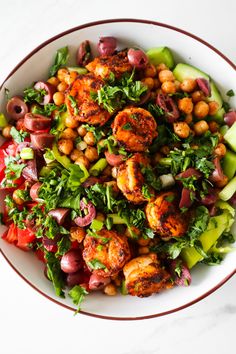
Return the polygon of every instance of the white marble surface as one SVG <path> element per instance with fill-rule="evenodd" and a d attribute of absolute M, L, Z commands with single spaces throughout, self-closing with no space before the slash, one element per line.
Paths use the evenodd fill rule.
<path fill-rule="evenodd" d="M 74 352 L 104 354 L 167 354 L 171 353 L 192 354 L 202 353 L 213 354 L 223 353 L 227 354 L 235 352 L 236 298 L 236 277 L 232 278 L 220 289 L 209 297 L 189 308 L 165 317 L 135 322 L 116 322 L 95 319 L 79 315 L 75 317 L 67 310 L 61 308 L 42 297 L 19 278 L 0 255 L 0 282 L 1 286 L 0 319 L 1 323 L 0 336 L 0 354 L 54 354 Z M 12 68 L 28 53 L 43 41 L 60 32 L 83 23 L 106 18 L 132 17 L 156 20 L 178 26 L 203 38 L 225 53 L 232 61 L 236 62 L 235 25 L 236 2 L 232 0 L 197 1 L 181 0 L 156 1 L 122 0 L 116 1 L 106 0 L 91 1 L 68 0 L 0 0 L 0 39 L 1 43 L 0 58 L 0 81 L 1 83 Z"/>

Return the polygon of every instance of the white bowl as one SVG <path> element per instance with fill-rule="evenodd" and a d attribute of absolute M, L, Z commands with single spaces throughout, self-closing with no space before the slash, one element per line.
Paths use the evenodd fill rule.
<path fill-rule="evenodd" d="M 42 44 L 20 62 L 17 66 L 9 75 L 1 87 L 0 96 L 0 111 L 4 111 L 5 103 L 4 87 L 10 90 L 11 95 L 20 94 L 24 88 L 30 85 L 33 81 L 37 81 L 47 77 L 49 68 L 52 63 L 56 50 L 68 44 L 72 60 L 79 43 L 87 39 L 91 41 L 94 48 L 100 36 L 108 35 L 118 37 L 120 47 L 137 46 L 146 49 L 156 46 L 168 46 L 174 54 L 176 61 L 187 62 L 209 73 L 223 93 L 232 88 L 236 93 L 236 66 L 220 52 L 204 41 L 186 32 L 171 26 L 150 21 L 127 19 L 116 19 L 96 22 L 83 25 L 62 33 Z M 121 296 L 111 297 L 96 293 L 90 294 L 82 305 L 81 313 L 92 316 L 109 319 L 138 319 L 149 318 L 168 314 L 186 307 L 202 299 L 213 292 L 229 279 L 236 271 L 236 252 L 229 253 L 220 266 L 210 267 L 199 265 L 192 270 L 192 284 L 188 287 L 177 287 L 171 290 L 142 299 L 129 296 Z M 75 308 L 69 298 L 62 299 L 55 296 L 52 285 L 43 275 L 43 266 L 34 255 L 22 251 L 0 239 L 1 252 L 8 262 L 25 281 L 47 298 L 73 311 Z M 236 97 L 231 98 L 231 104 L 236 108 Z"/>

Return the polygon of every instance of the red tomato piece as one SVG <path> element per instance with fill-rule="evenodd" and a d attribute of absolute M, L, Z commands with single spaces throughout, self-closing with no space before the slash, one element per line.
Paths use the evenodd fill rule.
<path fill-rule="evenodd" d="M 9 227 L 9 229 L 3 234 L 2 238 L 8 242 L 11 243 L 15 243 L 18 239 L 17 231 L 18 229 L 16 225 L 12 223 Z"/>
<path fill-rule="evenodd" d="M 17 247 L 21 248 L 22 249 L 28 251 L 26 250 L 30 250 L 29 249 L 28 245 L 33 242 L 36 238 L 35 234 L 31 231 L 27 229 L 19 229 L 18 227 L 18 231 L 17 234 L 18 238 Z"/>

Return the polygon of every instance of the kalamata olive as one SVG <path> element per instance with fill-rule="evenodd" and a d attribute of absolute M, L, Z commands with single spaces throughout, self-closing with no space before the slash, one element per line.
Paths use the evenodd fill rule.
<path fill-rule="evenodd" d="M 60 262 L 61 268 L 65 273 L 74 273 L 81 269 L 82 267 L 82 258 L 81 253 L 77 250 L 74 249 L 70 250 L 63 255 Z"/>
<path fill-rule="evenodd" d="M 66 282 L 69 287 L 74 287 L 72 286 L 78 285 L 85 282 L 84 277 L 85 279 L 84 273 L 81 271 L 80 271 L 73 273 L 69 273 L 66 278 Z"/>
<path fill-rule="evenodd" d="M 87 65 L 90 60 L 91 55 L 91 51 L 90 44 L 88 40 L 82 42 L 79 47 L 77 51 L 76 58 L 76 62 L 78 66 L 83 66 Z"/>
<path fill-rule="evenodd" d="M 24 167 L 22 171 L 22 175 L 25 179 L 29 180 L 38 181 L 38 176 L 36 160 L 35 159 L 33 160 L 28 160 L 24 163 L 26 163 L 26 167 Z"/>
<path fill-rule="evenodd" d="M 194 168 L 191 167 L 182 172 L 177 175 L 176 176 L 177 180 L 179 178 L 186 178 L 194 176 L 195 176 L 197 180 L 198 179 L 202 177 L 202 173 Z"/>
<path fill-rule="evenodd" d="M 217 193 L 214 188 L 209 188 L 208 190 L 208 194 L 207 194 L 201 199 L 201 203 L 204 205 L 208 206 L 213 204 L 217 201 L 218 197 Z"/>
<path fill-rule="evenodd" d="M 43 98 L 42 102 L 39 102 L 40 105 L 45 105 L 51 102 L 52 102 L 54 93 L 56 92 L 56 87 L 53 85 L 47 82 L 43 81 L 38 81 L 34 86 L 35 89 L 39 91 L 40 90 L 45 90 L 46 92 L 46 93 L 43 97 Z"/>
<path fill-rule="evenodd" d="M 172 275 L 174 279 L 175 284 L 179 286 L 187 286 L 191 284 L 191 276 L 189 268 L 184 264 L 183 264 L 181 260 L 173 260 L 170 265 L 170 270 Z M 180 275 L 175 272 L 176 267 L 177 267 L 181 269 L 180 274 Z"/>
<path fill-rule="evenodd" d="M 12 119 L 17 120 L 24 117 L 27 112 L 28 114 L 28 107 L 21 96 L 13 96 L 8 102 L 6 108 L 8 114 Z"/>
<path fill-rule="evenodd" d="M 114 54 L 115 51 L 117 46 L 117 40 L 115 37 L 111 37 L 107 36 L 109 37 L 100 37 L 98 44 L 98 51 L 101 56 L 108 56 Z"/>
<path fill-rule="evenodd" d="M 192 205 L 195 194 L 195 191 L 189 190 L 191 189 L 183 188 L 182 191 L 181 195 L 181 199 L 179 203 L 179 208 L 188 208 Z"/>
<path fill-rule="evenodd" d="M 89 280 L 89 289 L 92 290 L 99 290 L 103 288 L 108 284 L 109 284 L 111 280 L 110 277 L 106 277 L 100 276 L 95 273 L 92 273 Z"/>
<path fill-rule="evenodd" d="M 127 54 L 129 63 L 134 67 L 138 69 L 142 69 L 146 67 L 148 63 L 148 58 L 146 54 L 140 49 L 130 48 Z"/>
<path fill-rule="evenodd" d="M 46 148 L 51 148 L 52 145 L 54 140 L 54 135 L 53 135 L 49 133 L 31 133 L 30 136 L 31 142 L 34 148 L 37 149 L 42 150 Z"/>
<path fill-rule="evenodd" d="M 51 126 L 51 119 L 42 115 L 39 114 L 27 113 L 24 118 L 24 124 L 25 128 L 31 131 L 45 130 Z"/>
<path fill-rule="evenodd" d="M 31 197 L 33 201 L 38 201 L 39 197 L 38 195 L 40 187 L 41 187 L 42 183 L 41 182 L 37 182 L 35 183 L 34 183 L 30 189 L 30 197 Z"/>
<path fill-rule="evenodd" d="M 114 153 L 109 153 L 109 151 L 106 151 L 105 154 L 106 159 L 109 165 L 114 166 L 118 166 L 122 163 L 124 162 L 124 156 L 120 155 L 112 154 Z"/>
<path fill-rule="evenodd" d="M 82 187 L 87 188 L 92 186 L 95 185 L 95 184 L 100 182 L 100 179 L 99 178 L 94 176 L 91 176 L 87 178 L 85 182 L 82 183 Z"/>
<path fill-rule="evenodd" d="M 45 249 L 49 252 L 51 252 L 56 253 L 58 248 L 57 245 L 57 241 L 59 240 L 55 239 L 50 239 L 46 237 L 43 237 L 42 239 L 42 243 Z"/>
<path fill-rule="evenodd" d="M 159 107 L 164 111 L 165 115 L 165 117 L 168 123 L 172 123 L 176 121 L 179 118 L 180 114 L 178 109 L 174 101 L 169 95 L 161 93 L 158 93 L 156 102 Z"/>
<path fill-rule="evenodd" d="M 232 206 L 236 207 L 236 193 L 234 193 L 234 195 L 230 198 L 229 202 Z"/>
<path fill-rule="evenodd" d="M 96 216 L 96 210 L 94 206 L 91 202 L 87 202 L 89 203 L 87 204 L 86 205 L 82 199 L 80 202 L 80 209 L 83 210 L 87 209 L 87 215 L 86 215 L 83 217 L 78 217 L 74 219 L 74 221 L 78 226 L 83 227 L 89 225 Z"/>
<path fill-rule="evenodd" d="M 212 173 L 209 179 L 211 180 L 209 181 L 216 182 L 220 182 L 224 180 L 224 174 L 220 163 L 220 159 L 217 157 L 215 159 L 214 157 L 213 164 L 215 165 L 215 169 Z"/>
<path fill-rule="evenodd" d="M 224 121 L 230 128 L 236 121 L 236 111 L 230 111 L 224 114 Z"/>
<path fill-rule="evenodd" d="M 69 213 L 69 209 L 67 208 L 55 208 L 57 209 L 50 210 L 48 214 L 49 215 L 50 215 L 56 220 L 59 225 L 62 225 L 64 222 L 66 218 Z"/>
<path fill-rule="evenodd" d="M 200 89 L 204 94 L 206 96 L 211 96 L 211 89 L 209 80 L 208 80 L 204 78 L 199 78 L 197 79 L 196 80 L 197 84 Z"/>

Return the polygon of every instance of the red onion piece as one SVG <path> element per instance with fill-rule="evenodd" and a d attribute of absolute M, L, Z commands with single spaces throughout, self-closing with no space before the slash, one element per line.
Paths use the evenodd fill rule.
<path fill-rule="evenodd" d="M 105 277 L 98 275 L 97 275 L 94 271 L 90 277 L 89 282 L 89 289 L 92 290 L 99 290 L 103 288 L 108 284 L 109 284 L 111 280 L 110 277 Z"/>
<path fill-rule="evenodd" d="M 209 188 L 208 190 L 208 194 L 204 196 L 205 197 L 201 199 L 201 203 L 204 205 L 208 206 L 213 204 L 217 201 L 218 197 L 216 190 L 212 188 Z"/>
<path fill-rule="evenodd" d="M 86 216 L 82 217 L 78 217 L 74 219 L 74 221 L 78 226 L 83 227 L 89 225 L 96 216 L 96 210 L 94 206 L 91 202 L 88 202 L 88 204 L 85 204 L 83 200 L 80 201 L 80 206 L 81 210 L 83 210 L 87 209 L 88 213 Z"/>
<path fill-rule="evenodd" d="M 113 54 L 114 54 L 115 51 L 117 46 L 117 40 L 115 37 L 111 37 L 107 36 L 109 37 L 100 37 L 98 44 L 98 51 L 101 56 L 109 56 Z"/>
<path fill-rule="evenodd" d="M 44 129 L 50 128 L 51 124 L 51 119 L 42 115 L 39 114 L 27 113 L 24 118 L 24 124 L 25 128 L 31 131 L 46 130 Z"/>
<path fill-rule="evenodd" d="M 165 113 L 165 117 L 168 123 L 172 123 L 174 122 L 179 118 L 180 114 L 178 109 L 174 101 L 170 96 L 166 94 L 158 93 L 156 102 Z"/>
<path fill-rule="evenodd" d="M 134 67 L 138 69 L 142 69 L 146 67 L 148 63 L 148 58 L 146 54 L 140 49 L 138 49 L 130 48 L 127 54 L 129 63 Z"/>
<path fill-rule="evenodd" d="M 87 65 L 90 60 L 91 55 L 91 51 L 90 44 L 88 40 L 82 42 L 79 47 L 77 51 L 76 57 L 76 61 L 78 66 L 83 66 Z"/>
<path fill-rule="evenodd" d="M 202 173 L 194 168 L 191 167 L 182 172 L 177 175 L 176 174 L 176 178 L 187 178 L 193 176 L 194 176 L 198 179 L 202 177 Z"/>
<path fill-rule="evenodd" d="M 200 89 L 204 94 L 204 95 L 208 97 L 209 96 L 211 96 L 211 89 L 209 80 L 208 80 L 204 78 L 199 78 L 197 79 L 196 80 L 197 84 Z"/>
<path fill-rule="evenodd" d="M 181 260 L 173 260 L 170 265 L 170 269 L 171 273 L 174 278 L 174 281 L 176 285 L 181 286 L 189 286 L 191 283 L 191 276 L 189 268 L 184 264 L 183 264 Z M 181 272 L 180 277 L 175 271 L 176 266 L 181 268 Z"/>
<path fill-rule="evenodd" d="M 97 177 L 91 176 L 87 178 L 85 182 L 82 183 L 82 186 L 85 188 L 91 187 L 91 186 L 95 185 L 95 184 L 100 182 L 100 179 Z"/>
<path fill-rule="evenodd" d="M 181 195 L 181 199 L 179 203 L 179 208 L 188 208 L 192 205 L 195 194 L 195 191 L 190 190 L 186 188 L 183 188 L 182 191 Z"/>
<path fill-rule="evenodd" d="M 224 121 L 230 128 L 236 121 L 236 111 L 230 111 L 224 114 Z"/>
<path fill-rule="evenodd" d="M 34 86 L 35 89 L 38 90 L 45 90 L 47 93 L 43 98 L 42 102 L 38 103 L 41 105 L 45 105 L 51 102 L 52 102 L 53 96 L 56 91 L 56 87 L 53 85 L 47 82 L 43 81 L 38 81 Z"/>
<path fill-rule="evenodd" d="M 34 148 L 37 149 L 42 150 L 46 148 L 51 148 L 52 145 L 54 140 L 54 135 L 53 135 L 49 133 L 31 133 L 30 136 L 31 142 Z"/>
<path fill-rule="evenodd" d="M 8 114 L 12 119 L 17 120 L 24 117 L 25 114 L 28 113 L 28 107 L 21 96 L 13 96 L 8 102 L 6 108 Z"/>
<path fill-rule="evenodd" d="M 67 252 L 62 256 L 60 264 L 61 266 L 62 271 L 63 271 L 66 273 L 74 273 L 78 271 L 82 268 L 82 259 L 81 254 L 78 250 L 72 249 Z"/>
<path fill-rule="evenodd" d="M 33 160 L 27 160 L 26 162 L 26 166 L 22 171 L 22 175 L 25 179 L 29 180 L 38 181 L 38 176 L 36 160 L 35 159 Z"/>
<path fill-rule="evenodd" d="M 37 201 L 39 200 L 39 195 L 38 197 L 39 190 L 42 184 L 41 182 L 36 182 L 38 183 L 33 184 L 30 189 L 30 198 L 31 196 L 32 200 Z"/>
<path fill-rule="evenodd" d="M 69 208 L 55 208 L 57 209 L 50 210 L 48 213 L 48 215 L 52 216 L 57 222 L 60 225 L 62 225 L 64 222 L 66 218 L 69 213 Z"/>
<path fill-rule="evenodd" d="M 58 248 L 57 245 L 57 241 L 59 240 L 55 239 L 48 239 L 47 237 L 43 237 L 42 239 L 42 243 L 45 249 L 49 252 L 51 252 L 56 253 Z"/>
<path fill-rule="evenodd" d="M 217 156 L 215 159 L 214 157 L 213 164 L 215 165 L 215 169 L 212 173 L 209 179 L 213 182 L 215 183 L 216 182 L 221 182 L 223 181 L 225 176 L 224 175 L 220 162 L 220 160 Z"/>
<path fill-rule="evenodd" d="M 118 166 L 124 162 L 124 157 L 122 155 L 118 155 L 111 153 L 108 152 L 110 151 L 106 151 L 105 154 L 106 159 L 109 165 L 114 166 Z"/>

